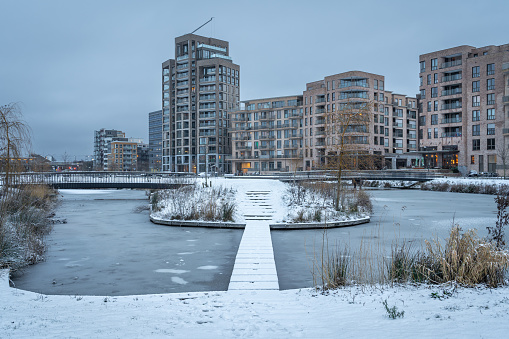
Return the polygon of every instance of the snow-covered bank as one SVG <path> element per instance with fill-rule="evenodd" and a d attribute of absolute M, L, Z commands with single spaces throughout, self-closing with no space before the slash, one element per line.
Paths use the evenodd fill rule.
<path fill-rule="evenodd" d="M 444 295 L 443 290 L 435 286 L 381 288 L 363 287 L 351 287 L 334 291 L 328 295 L 323 295 L 312 289 L 277 291 L 234 291 L 167 294 L 113 297 L 99 296 L 50 296 L 8 288 L 5 272 L 0 281 L 0 332 L 2 338 L 64 338 L 133 338 L 148 337 L 201 338 L 233 338 L 237 337 L 278 338 L 300 337 L 305 338 L 372 338 L 379 337 L 406 338 L 414 336 L 421 338 L 466 338 L 479 337 L 506 338 L 509 319 L 509 289 L 459 289 L 449 297 L 440 299 L 431 297 Z M 385 299 L 390 306 L 405 312 L 403 317 L 391 321 L 382 303 Z"/>

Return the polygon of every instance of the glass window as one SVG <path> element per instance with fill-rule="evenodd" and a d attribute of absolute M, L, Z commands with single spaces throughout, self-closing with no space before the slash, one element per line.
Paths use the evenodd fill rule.
<path fill-rule="evenodd" d="M 487 135 L 495 135 L 495 124 L 487 124 Z"/>
<path fill-rule="evenodd" d="M 472 84 L 472 92 L 479 92 L 480 90 L 480 81 L 473 81 Z"/>
<path fill-rule="evenodd" d="M 471 157 L 471 164 L 475 164 L 475 157 L 473 154 Z"/>
<path fill-rule="evenodd" d="M 495 103 L 495 94 L 493 93 L 487 95 L 487 104 L 490 105 L 494 105 Z"/>
<path fill-rule="evenodd" d="M 494 138 L 491 138 L 487 139 L 487 150 L 495 150 L 495 140 Z"/>
<path fill-rule="evenodd" d="M 426 95 L 426 93 L 425 89 L 421 89 L 420 92 L 421 99 L 425 99 Z"/>
<path fill-rule="evenodd" d="M 480 139 L 473 139 L 472 142 L 472 150 L 475 151 L 479 151 L 480 149 Z"/>
<path fill-rule="evenodd" d="M 495 109 L 487 109 L 487 120 L 495 120 Z"/>
<path fill-rule="evenodd" d="M 431 60 L 431 68 L 432 72 L 433 70 L 437 70 L 438 68 L 438 59 L 436 58 L 432 59 Z"/>
<path fill-rule="evenodd" d="M 437 125 L 438 123 L 438 114 L 432 114 L 431 117 L 431 125 Z"/>
<path fill-rule="evenodd" d="M 480 134 L 480 125 L 473 125 L 472 128 L 472 135 L 475 136 L 479 136 Z"/>
<path fill-rule="evenodd" d="M 438 97 L 438 87 L 435 87 L 431 88 L 431 97 L 433 98 Z"/>
<path fill-rule="evenodd" d="M 474 66 L 476 67 L 472 67 L 472 77 L 480 77 L 480 66 Z"/>
<path fill-rule="evenodd" d="M 420 70 L 421 74 L 423 72 L 425 72 L 425 61 L 421 61 L 420 64 Z"/>
<path fill-rule="evenodd" d="M 480 106 L 480 96 L 473 96 L 472 99 L 472 106 L 476 107 Z"/>
<path fill-rule="evenodd" d="M 432 108 L 432 104 L 431 101 L 428 101 L 427 106 L 427 111 L 430 112 L 431 112 Z"/>
<path fill-rule="evenodd" d="M 430 85 L 431 83 L 431 74 L 428 74 L 427 77 L 427 84 Z"/>
<path fill-rule="evenodd" d="M 439 110 L 439 106 L 438 101 L 434 101 L 434 111 L 438 111 Z"/>
<path fill-rule="evenodd" d="M 422 76 L 419 77 L 420 85 L 421 86 L 423 86 L 423 80 Z"/>
<path fill-rule="evenodd" d="M 487 75 L 494 75 L 495 73 L 495 65 L 493 62 L 492 64 L 488 64 L 487 67 Z"/>
<path fill-rule="evenodd" d="M 434 75 L 434 84 L 437 84 L 438 82 L 438 75 L 436 72 Z"/>
<path fill-rule="evenodd" d="M 480 110 L 473 110 L 472 113 L 472 121 L 480 121 Z"/>
<path fill-rule="evenodd" d="M 489 79 L 487 79 L 487 90 L 494 90 L 495 88 L 495 79 L 493 78 Z"/>
<path fill-rule="evenodd" d="M 427 138 L 430 139 L 431 139 L 432 134 L 430 133 L 432 133 L 432 129 L 430 128 L 428 128 L 427 133 Z"/>

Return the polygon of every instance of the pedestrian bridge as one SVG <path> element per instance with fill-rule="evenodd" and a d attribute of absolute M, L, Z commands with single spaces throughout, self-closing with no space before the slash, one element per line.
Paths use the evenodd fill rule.
<path fill-rule="evenodd" d="M 402 181 L 412 181 L 423 182 L 445 177 L 439 173 L 415 170 L 373 170 L 359 171 L 343 170 L 341 176 L 341 180 L 354 180 L 358 182 L 360 180 L 379 180 Z M 288 172 L 283 175 L 279 175 L 281 181 L 306 180 L 337 180 L 337 172 L 333 171 L 308 171 L 306 172 L 297 172 L 296 174 Z"/>
<path fill-rule="evenodd" d="M 32 184 L 43 184 L 48 185 L 56 189 L 171 189 L 192 183 L 194 176 L 187 173 L 163 173 L 141 172 L 32 172 L 30 173 L 15 173 L 10 175 L 10 186 L 16 186 Z"/>

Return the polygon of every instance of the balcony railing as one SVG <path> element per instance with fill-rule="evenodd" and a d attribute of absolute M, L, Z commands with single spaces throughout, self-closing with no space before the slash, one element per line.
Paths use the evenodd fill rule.
<path fill-rule="evenodd" d="M 460 80 L 462 79 L 462 74 L 453 74 L 455 75 L 451 75 L 442 77 L 442 82 L 447 82 L 451 81 Z"/>
<path fill-rule="evenodd" d="M 460 108 L 462 107 L 462 103 L 460 102 L 454 102 L 452 103 L 443 104 L 442 106 L 442 110 L 453 109 Z"/>
<path fill-rule="evenodd" d="M 189 58 L 189 55 L 187 54 L 185 55 L 179 56 L 177 57 L 177 61 L 179 61 L 184 60 Z"/>
<path fill-rule="evenodd" d="M 462 132 L 444 132 L 443 134 L 442 132 L 442 137 L 460 137 L 462 136 Z"/>
<path fill-rule="evenodd" d="M 462 65 L 462 60 L 454 60 L 456 61 L 452 61 L 446 62 L 441 64 L 441 69 L 451 67 Z"/>
<path fill-rule="evenodd" d="M 462 118 L 461 117 L 459 118 L 446 118 L 442 119 L 441 123 L 443 124 L 452 123 L 458 123 L 462 122 Z"/>
<path fill-rule="evenodd" d="M 442 96 L 446 96 L 460 94 L 462 93 L 462 88 L 455 88 L 453 89 L 447 90 L 443 90 L 442 92 Z"/>
<path fill-rule="evenodd" d="M 204 44 L 198 44 L 197 48 L 205 48 L 213 50 L 220 51 L 226 53 L 227 51 L 227 49 L 225 48 L 215 46 Z"/>

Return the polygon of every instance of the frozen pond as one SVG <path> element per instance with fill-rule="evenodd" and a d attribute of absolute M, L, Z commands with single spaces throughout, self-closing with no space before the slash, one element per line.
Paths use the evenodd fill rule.
<path fill-rule="evenodd" d="M 45 262 L 28 267 L 23 275 L 14 277 L 13 280 L 17 288 L 48 294 L 95 295 L 122 295 L 221 290 L 227 290 L 235 258 L 243 231 L 218 229 L 170 227 L 152 224 L 149 220 L 147 211 L 136 213 L 135 208 L 149 203 L 144 191 L 128 190 L 59 190 L 63 200 L 56 212 L 57 219 L 66 219 L 68 224 L 56 224 L 53 231 L 47 240 L 48 248 Z"/>
<path fill-rule="evenodd" d="M 415 190 L 370 190 L 374 207 L 374 213 L 370 223 L 352 227 L 332 229 L 327 232 L 329 245 L 339 244 L 349 244 L 352 249 L 357 250 L 361 244 L 385 247 L 388 253 L 394 240 L 410 242 L 414 247 L 420 246 L 423 239 L 430 239 L 435 236 L 446 238 L 453 222 L 459 225 L 464 230 L 476 228 L 480 236 L 487 236 L 486 226 L 494 226 L 496 219 L 496 204 L 494 200 L 495 196 L 487 195 L 435 192 Z M 280 289 L 287 289 L 309 287 L 313 286 L 312 265 L 314 254 L 318 256 L 322 242 L 323 230 L 304 230 L 300 231 L 271 231 L 272 239 Z"/>

